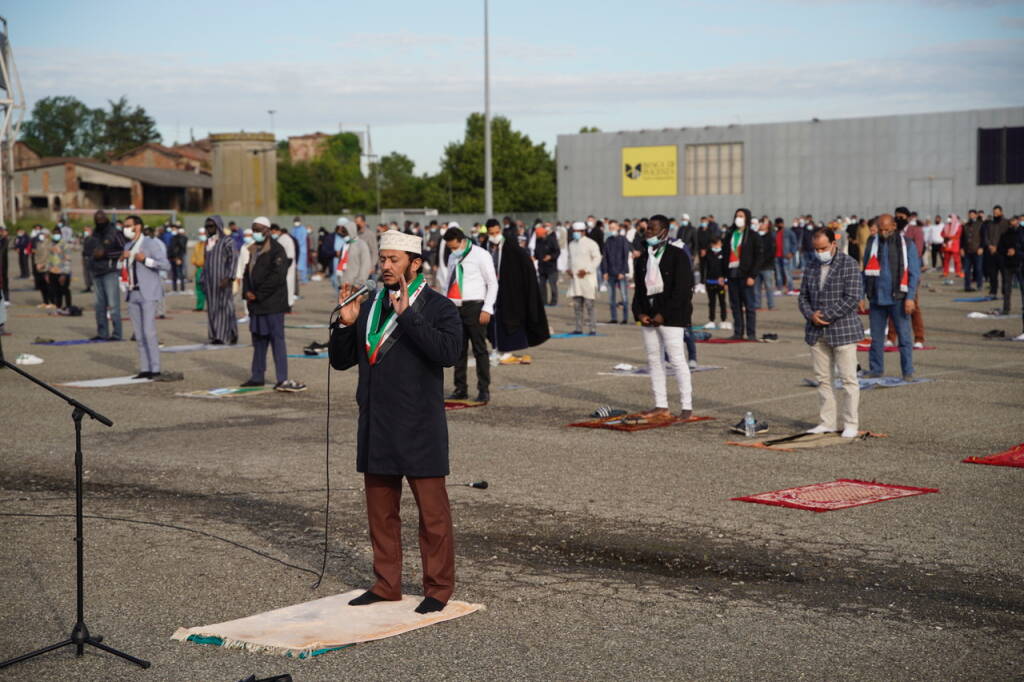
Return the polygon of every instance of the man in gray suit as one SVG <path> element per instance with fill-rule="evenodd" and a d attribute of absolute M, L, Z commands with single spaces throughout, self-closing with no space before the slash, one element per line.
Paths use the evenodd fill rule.
<path fill-rule="evenodd" d="M 142 219 L 135 215 L 130 215 L 124 221 L 124 233 L 126 240 L 121 263 L 122 270 L 121 281 L 127 292 L 128 310 L 138 346 L 140 362 L 140 373 L 133 378 L 140 379 L 151 379 L 160 376 L 160 352 L 155 325 L 158 303 L 165 297 L 159 272 L 168 272 L 171 268 L 163 242 L 158 239 L 144 236 Z"/>

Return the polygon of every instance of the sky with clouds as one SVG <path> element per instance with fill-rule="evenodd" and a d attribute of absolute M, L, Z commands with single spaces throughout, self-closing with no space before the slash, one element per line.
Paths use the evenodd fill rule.
<path fill-rule="evenodd" d="M 637 0 L 625 4 L 577 0 L 490 0 L 492 111 L 511 118 L 513 126 L 553 149 L 557 136 L 588 126 L 614 130 L 832 118 L 1024 105 L 1024 1 L 886 0 L 690 1 Z M 418 172 L 435 172 L 445 144 L 461 138 L 468 113 L 483 110 L 483 0 L 352 2 L 177 1 L 107 0 L 99 4 L 59 0 L 24 0 L 3 9 L 28 104 L 48 95 L 74 95 L 94 107 L 123 95 L 146 108 L 157 121 L 166 144 L 213 132 L 271 130 L 268 110 L 274 109 L 274 134 L 283 136 L 371 125 L 374 153 L 400 151 L 415 160 Z"/>

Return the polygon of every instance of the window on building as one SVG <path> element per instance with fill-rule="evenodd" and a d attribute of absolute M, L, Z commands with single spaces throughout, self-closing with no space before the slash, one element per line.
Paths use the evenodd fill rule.
<path fill-rule="evenodd" d="M 1016 184 L 1024 183 L 1024 127 L 1006 127 L 1008 128 L 978 129 L 978 168 L 977 185 Z"/>
<path fill-rule="evenodd" d="M 49 208 L 48 197 L 44 196 L 30 196 L 30 204 L 32 208 Z"/>
<path fill-rule="evenodd" d="M 702 144 L 686 145 L 685 158 L 685 194 L 694 196 L 705 195 L 734 195 L 743 193 L 743 143 L 724 143 L 722 144 Z"/>

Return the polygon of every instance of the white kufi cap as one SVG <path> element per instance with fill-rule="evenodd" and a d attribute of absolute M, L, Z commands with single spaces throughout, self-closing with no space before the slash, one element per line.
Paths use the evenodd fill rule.
<path fill-rule="evenodd" d="M 264 216 L 259 216 L 253 220 L 253 224 L 261 225 L 268 228 L 272 225 L 268 217 Z"/>
<path fill-rule="evenodd" d="M 418 254 L 422 254 L 422 246 L 423 240 L 421 236 L 407 234 L 396 230 L 388 230 L 381 235 L 379 246 L 379 250 L 398 250 Z"/>
<path fill-rule="evenodd" d="M 577 231 L 586 231 L 587 227 L 585 223 L 581 221 L 575 221 L 572 226 L 572 230 Z"/>

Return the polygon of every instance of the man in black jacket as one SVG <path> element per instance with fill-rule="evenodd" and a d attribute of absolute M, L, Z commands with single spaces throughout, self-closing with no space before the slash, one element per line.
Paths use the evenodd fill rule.
<path fill-rule="evenodd" d="M 724 241 L 724 250 L 728 271 L 728 292 L 734 319 L 734 333 L 731 338 L 742 339 L 745 332 L 747 339 L 756 340 L 756 307 L 754 299 L 754 288 L 757 269 L 761 261 L 761 241 L 758 237 L 757 232 L 750 229 L 751 215 L 749 209 L 741 208 L 736 211 L 732 225 L 729 229 Z"/>
<path fill-rule="evenodd" d="M 291 263 L 282 246 L 270 238 L 269 219 L 259 216 L 252 225 L 254 243 L 248 246 L 250 257 L 243 276 L 243 298 L 247 301 L 253 346 L 253 354 L 250 379 L 240 386 L 247 387 L 263 386 L 266 367 L 266 356 L 268 345 L 272 348 L 277 379 L 275 390 L 283 392 L 298 392 L 306 390 L 306 386 L 288 378 L 288 369 L 284 327 L 284 315 L 288 309 L 287 273 Z"/>
<path fill-rule="evenodd" d="M 692 415 L 692 388 L 684 341 L 684 330 L 691 325 L 693 276 L 690 258 L 682 248 L 668 245 L 668 219 L 662 215 L 655 215 L 648 220 L 645 235 L 646 249 L 636 260 L 634 266 L 635 286 L 632 310 L 635 318 L 643 326 L 642 335 L 647 355 L 655 404 L 654 408 L 644 414 L 650 418 L 663 418 L 669 415 L 664 358 L 666 353 L 675 371 L 682 404 L 680 418 L 689 419 Z"/>
<path fill-rule="evenodd" d="M 1020 218 L 1015 216 L 1008 222 L 1009 228 L 1002 233 L 997 247 L 997 251 L 1001 264 L 1003 304 L 1002 314 L 1009 315 L 1011 311 L 1011 300 L 1014 281 L 1018 279 L 1022 254 L 1018 250 L 1021 233 L 1024 229 L 1019 224 Z M 1024 296 L 1024 288 L 1021 295 Z"/>
<path fill-rule="evenodd" d="M 92 340 L 106 340 L 118 341 L 122 340 L 122 321 L 120 304 L 122 295 L 119 288 L 120 274 L 117 264 L 123 253 L 126 241 L 124 236 L 102 209 L 94 213 L 94 229 L 92 237 L 90 267 L 95 288 L 95 315 L 97 331 Z M 114 332 L 109 333 L 107 318 L 108 307 Z"/>
<path fill-rule="evenodd" d="M 982 229 L 982 233 L 986 249 L 985 258 L 986 268 L 986 275 L 989 281 L 989 296 L 995 298 L 999 290 L 999 278 L 1002 273 L 1005 287 L 1005 274 L 1003 266 L 1003 257 L 999 250 L 999 246 L 1005 232 L 1010 230 L 1010 224 L 1005 217 L 1001 206 L 997 205 L 993 207 L 992 220 L 985 223 Z"/>
<path fill-rule="evenodd" d="M 558 269 L 557 265 L 560 254 L 560 248 L 557 236 L 547 225 L 542 225 L 535 228 L 536 237 L 533 256 L 536 261 L 540 290 L 544 305 L 556 306 L 558 299 Z"/>
<path fill-rule="evenodd" d="M 173 234 L 168 251 L 168 258 L 171 264 L 172 286 L 174 291 L 178 291 L 180 282 L 180 291 L 185 291 L 186 271 L 186 259 L 188 248 L 188 239 L 180 225 L 175 224 L 171 229 Z"/>
<path fill-rule="evenodd" d="M 443 395 L 444 368 L 456 364 L 463 345 L 463 325 L 456 305 L 427 285 L 422 274 L 422 239 L 389 230 L 382 235 L 378 251 L 383 286 L 366 302 L 353 301 L 340 310 L 339 325 L 331 330 L 330 363 L 336 371 L 358 366 L 356 400 L 358 404 L 357 471 L 363 474 L 369 530 L 373 553 L 374 586 L 348 603 L 354 606 L 368 606 L 381 601 L 396 601 L 402 599 L 402 555 L 400 507 L 404 476 L 413 492 L 419 512 L 419 541 L 422 561 L 424 598 L 415 611 L 424 613 L 443 610 L 453 593 L 455 581 L 455 557 L 451 511 L 444 480 L 449 473 L 449 442 Z M 339 293 L 339 304 L 354 291 L 355 285 L 343 284 Z"/>
<path fill-rule="evenodd" d="M 535 270 L 528 251 L 518 245 L 514 227 L 503 234 L 500 222 L 491 218 L 487 222 L 487 248 L 493 260 L 500 285 L 495 310 L 487 333 L 494 347 L 501 352 L 512 352 L 541 344 L 549 338 L 550 333 Z"/>

